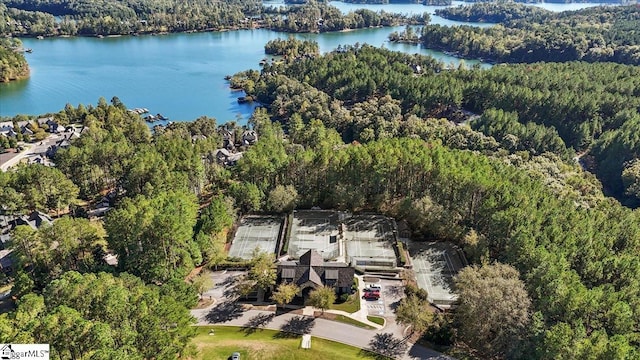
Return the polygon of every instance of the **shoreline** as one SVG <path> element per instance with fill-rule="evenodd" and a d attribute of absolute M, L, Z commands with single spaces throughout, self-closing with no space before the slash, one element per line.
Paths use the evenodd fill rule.
<path fill-rule="evenodd" d="M 55 35 L 16 34 L 12 37 L 21 38 L 37 39 L 68 38 L 116 38 L 123 37 L 146 36 L 156 36 L 176 34 L 195 33 L 222 32 L 265 29 L 279 33 L 290 34 L 326 33 L 336 33 L 351 32 L 361 30 L 402 26 L 409 25 L 419 26 L 424 24 L 413 24 L 409 22 L 386 26 L 382 25 L 376 26 L 353 28 L 344 29 L 332 31 L 322 31 L 318 32 L 310 31 L 289 31 L 282 29 L 266 27 L 258 24 L 251 27 L 234 27 L 215 29 L 211 28 L 196 30 L 171 31 L 146 32 L 123 34 L 111 34 L 107 35 L 97 34 L 81 34 L 71 35 L 67 34 Z"/>

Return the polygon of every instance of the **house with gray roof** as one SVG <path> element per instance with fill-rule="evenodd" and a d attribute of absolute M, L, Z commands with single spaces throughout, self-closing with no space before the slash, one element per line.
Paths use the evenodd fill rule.
<path fill-rule="evenodd" d="M 10 250 L 4 249 L 0 251 L 0 272 L 3 272 L 8 274 L 12 272 L 13 262 L 11 255 L 13 251 L 14 250 Z"/>
<path fill-rule="evenodd" d="M 243 132 L 242 137 L 242 141 L 243 145 L 254 145 L 258 140 L 258 136 L 255 130 L 247 130 Z"/>
<path fill-rule="evenodd" d="M 235 165 L 236 162 L 242 158 L 243 154 L 242 152 L 232 152 L 226 149 L 222 148 L 223 149 L 218 149 L 213 152 L 213 156 L 217 162 L 223 165 Z"/>
<path fill-rule="evenodd" d="M 337 294 L 350 293 L 354 278 L 355 270 L 346 263 L 338 262 L 324 261 L 321 254 L 314 250 L 310 250 L 301 256 L 298 261 L 281 261 L 277 267 L 277 283 L 292 283 L 298 286 L 303 297 L 306 297 L 309 291 L 319 287 L 326 286 L 334 288 Z"/>

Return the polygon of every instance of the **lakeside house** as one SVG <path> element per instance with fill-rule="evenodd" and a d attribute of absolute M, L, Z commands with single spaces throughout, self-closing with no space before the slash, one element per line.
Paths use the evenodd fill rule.
<path fill-rule="evenodd" d="M 254 145 L 258 140 L 258 136 L 255 130 L 247 130 L 243 132 L 242 137 L 242 144 L 245 145 Z"/>
<path fill-rule="evenodd" d="M 44 127 L 46 124 L 47 130 L 47 132 L 52 133 L 61 133 L 66 131 L 67 129 L 63 126 L 59 124 L 55 121 L 53 117 L 44 117 L 46 118 L 41 118 L 37 119 L 37 122 L 40 127 Z"/>
<path fill-rule="evenodd" d="M 219 131 L 223 139 L 223 144 L 222 148 L 229 150 L 231 150 L 235 149 L 235 136 L 233 132 L 225 128 L 220 128 Z"/>

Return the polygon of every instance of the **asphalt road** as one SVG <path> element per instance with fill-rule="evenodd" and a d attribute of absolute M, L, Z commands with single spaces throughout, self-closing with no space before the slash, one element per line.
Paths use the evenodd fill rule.
<path fill-rule="evenodd" d="M 288 313 L 276 313 L 268 311 L 254 310 L 243 310 L 242 306 L 228 297 L 233 278 L 242 274 L 241 272 L 217 272 L 213 274 L 216 286 L 204 294 L 204 298 L 210 296 L 216 299 L 216 303 L 209 308 L 191 310 L 192 315 L 196 318 L 199 325 L 206 325 L 210 324 L 236 326 L 250 328 L 264 328 L 300 334 L 310 334 L 317 337 L 335 341 L 385 354 L 397 359 L 426 359 L 451 360 L 453 359 L 431 349 L 404 341 L 404 327 L 396 324 L 392 317 L 387 317 L 387 325 L 382 330 L 368 330 L 351 325 L 333 321 Z"/>
<path fill-rule="evenodd" d="M 23 144 L 19 144 L 25 148 L 22 152 L 18 153 L 13 156 L 9 158 L 4 159 L 5 161 L 0 166 L 0 171 L 7 171 L 11 167 L 15 166 L 23 159 L 32 156 L 46 153 L 48 147 L 54 144 L 63 138 L 63 134 L 50 134 L 47 138 L 40 142 L 29 143 Z M 8 155 L 8 153 L 5 153 L 4 156 Z"/>

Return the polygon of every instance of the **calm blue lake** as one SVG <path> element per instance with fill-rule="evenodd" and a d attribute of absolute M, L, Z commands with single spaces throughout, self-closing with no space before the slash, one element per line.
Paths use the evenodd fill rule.
<path fill-rule="evenodd" d="M 216 118 L 219 123 L 234 120 L 244 123 L 253 110 L 253 105 L 239 105 L 236 100 L 242 93 L 230 91 L 223 76 L 250 68 L 259 69 L 258 63 L 264 56 L 264 46 L 267 41 L 277 38 L 285 38 L 290 35 L 260 29 L 254 30 L 130 37 L 90 38 L 23 39 L 24 46 L 33 49 L 33 53 L 25 54 L 31 68 L 30 79 L 0 85 L 0 116 L 13 116 L 17 114 L 37 115 L 58 111 L 68 104 L 95 104 L 101 96 L 108 100 L 117 95 L 129 108 L 146 107 L 153 113 L 161 113 L 174 121 L 192 120 L 203 115 Z M 461 60 L 442 53 L 410 45 L 388 43 L 387 38 L 392 31 L 401 31 L 405 27 L 396 27 L 321 34 L 296 34 L 298 38 L 312 39 L 318 42 L 322 52 L 330 51 L 341 45 L 364 43 L 410 53 L 428 54 L 447 63 L 458 65 Z M 433 12 L 437 7 L 393 4 L 365 6 L 371 9 L 404 13 Z M 332 2 L 344 12 L 364 6 Z M 449 20 L 433 17 L 433 23 L 452 24 Z M 586 4 L 567 4 L 571 9 Z M 465 60 L 470 65 L 478 62 Z"/>

